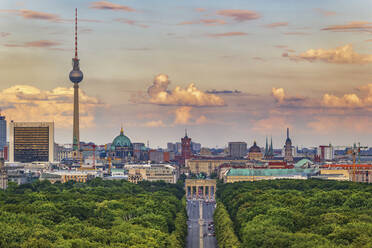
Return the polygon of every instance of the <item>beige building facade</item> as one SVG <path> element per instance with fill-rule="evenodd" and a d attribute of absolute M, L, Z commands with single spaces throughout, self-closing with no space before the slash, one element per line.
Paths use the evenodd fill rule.
<path fill-rule="evenodd" d="M 141 164 L 137 165 L 126 165 L 125 167 L 128 171 L 128 181 L 138 184 L 137 183 L 143 180 L 150 181 L 163 181 L 167 183 L 173 183 L 173 184 L 177 182 L 177 177 L 176 168 L 170 165 L 166 164 L 146 164 L 142 165 Z"/>
<path fill-rule="evenodd" d="M 227 163 L 246 163 L 249 161 L 245 159 L 238 160 L 232 159 L 188 159 L 186 162 L 186 166 L 189 170 L 191 173 L 195 174 L 204 173 L 208 175 L 209 175 L 216 171 L 217 168 L 221 165 Z"/>

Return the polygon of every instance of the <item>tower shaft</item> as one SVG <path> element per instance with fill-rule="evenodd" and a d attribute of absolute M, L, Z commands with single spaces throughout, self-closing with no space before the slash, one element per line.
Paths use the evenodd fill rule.
<path fill-rule="evenodd" d="M 74 104 L 73 123 L 73 150 L 75 151 L 79 151 L 80 147 L 79 128 L 79 87 L 78 83 L 74 83 Z"/>

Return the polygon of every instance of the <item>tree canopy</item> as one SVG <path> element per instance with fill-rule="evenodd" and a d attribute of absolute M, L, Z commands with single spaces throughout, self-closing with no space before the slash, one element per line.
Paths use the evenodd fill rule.
<path fill-rule="evenodd" d="M 64 184 L 58 183 L 52 184 L 48 181 L 39 181 L 18 186 L 12 185 L 5 191 L 0 191 L 0 247 L 130 247 L 134 248 L 145 247 L 183 247 L 187 231 L 187 216 L 185 210 L 184 191 L 182 185 L 174 185 L 161 182 L 152 183 L 144 182 L 137 185 L 124 181 L 106 181 L 98 178 L 86 183 L 78 183 L 70 181 Z"/>
<path fill-rule="evenodd" d="M 217 198 L 222 202 L 228 213 L 224 220 L 227 232 L 230 225 L 227 219 L 231 218 L 236 235 L 241 243 L 240 247 L 291 247 L 295 248 L 316 247 L 372 247 L 372 185 L 359 183 L 316 180 L 271 180 L 267 181 L 245 182 L 218 185 Z M 220 225 L 217 222 L 216 227 Z"/>

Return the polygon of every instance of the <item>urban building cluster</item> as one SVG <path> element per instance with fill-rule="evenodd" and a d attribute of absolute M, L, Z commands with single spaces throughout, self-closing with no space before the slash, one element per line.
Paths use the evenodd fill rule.
<path fill-rule="evenodd" d="M 111 143 L 99 145 L 92 143 L 79 142 L 77 156 L 72 144 L 56 144 L 54 140 L 54 123 L 48 122 L 20 122 L 10 121 L 7 132 L 5 116 L 0 116 L 6 131 L 0 131 L 0 140 L 6 140 L 3 143 L 0 164 L 0 187 L 5 189 L 10 181 L 19 184 L 27 183 L 37 180 L 48 180 L 53 183 L 59 182 L 63 183 L 72 180 L 79 182 L 84 182 L 96 177 L 101 177 L 106 180 L 127 180 L 133 183 L 137 183 L 144 180 L 151 181 L 162 181 L 175 184 L 182 173 L 186 178 L 219 179 L 226 183 L 245 181 L 280 179 L 302 179 L 315 178 L 333 180 L 345 180 L 372 183 L 372 148 L 356 145 L 349 147 L 340 147 L 329 145 L 300 149 L 293 145 L 287 128 L 287 137 L 281 149 L 274 148 L 272 139 L 266 139 L 265 145 L 261 146 L 254 140 L 249 147 L 245 141 L 229 142 L 225 149 L 218 149 L 202 147 L 200 143 L 193 142 L 187 133 L 180 138 L 180 142 L 168 143 L 166 148 L 152 149 L 143 143 L 131 141 L 122 128 L 117 136 L 113 138 Z M 202 194 L 209 196 L 209 189 L 202 188 Z M 194 195 L 196 191 L 189 190 L 189 194 Z"/>
<path fill-rule="evenodd" d="M 177 142 L 167 143 L 167 147 L 163 149 L 153 149 L 141 142 L 132 142 L 122 128 L 117 136 L 113 138 L 111 143 L 105 144 L 98 144 L 80 141 L 79 116 L 79 85 L 83 79 L 83 74 L 79 65 L 77 45 L 77 33 L 75 33 L 75 55 L 72 60 L 73 66 L 69 76 L 74 88 L 72 142 L 68 144 L 56 144 L 55 139 L 55 128 L 53 122 L 20 122 L 11 119 L 7 124 L 6 116 L 0 115 L 0 188 L 7 188 L 9 182 L 14 182 L 20 184 L 31 182 L 35 180 L 48 180 L 53 183 L 71 181 L 84 182 L 96 177 L 101 177 L 106 180 L 119 180 L 123 179 L 136 183 L 144 180 L 153 181 L 164 181 L 168 183 L 176 183 L 181 174 L 189 178 L 205 179 L 210 180 L 216 178 L 221 179 L 225 183 L 286 178 L 304 179 L 313 178 L 336 180 L 347 180 L 368 183 L 372 183 L 372 148 L 364 147 L 355 144 L 350 147 L 333 146 L 332 144 L 308 148 L 301 148 L 294 146 L 287 127 L 287 139 L 275 148 L 272 139 L 267 139 L 264 147 L 254 141 L 247 142 L 243 141 L 229 142 L 226 148 L 222 149 L 203 147 L 200 143 L 194 142 L 185 129 L 185 135 Z M 203 186 L 190 184 L 187 189 L 188 194 L 214 195 L 215 190 L 214 181 L 209 181 L 208 185 Z"/>

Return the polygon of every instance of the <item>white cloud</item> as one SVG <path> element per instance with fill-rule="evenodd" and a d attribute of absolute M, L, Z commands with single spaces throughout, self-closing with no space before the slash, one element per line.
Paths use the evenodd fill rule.
<path fill-rule="evenodd" d="M 225 104 L 224 100 L 220 97 L 213 94 L 209 94 L 199 90 L 194 83 L 190 84 L 185 88 L 178 86 L 171 91 L 167 90 L 170 83 L 167 74 L 158 74 L 155 78 L 152 86 L 148 87 L 149 102 L 154 104 L 163 105 L 191 106 L 203 107 L 210 106 L 224 106 Z"/>
<path fill-rule="evenodd" d="M 73 103 L 73 88 L 64 88 L 60 87 L 50 90 L 42 90 L 36 87 L 28 85 L 16 85 L 9 88 L 3 89 L 0 93 L 0 103 L 3 107 L 2 112 L 6 115 L 8 120 L 21 121 L 54 121 L 57 127 L 72 127 Z M 94 112 L 96 107 L 104 105 L 96 98 L 89 96 L 83 91 L 79 89 L 80 111 L 80 121 L 81 127 L 88 127 L 94 125 Z"/>
<path fill-rule="evenodd" d="M 327 63 L 344 64 L 363 64 L 372 63 L 372 55 L 366 54 L 359 54 L 354 51 L 351 44 L 347 44 L 347 45 L 333 49 L 311 49 L 305 52 L 298 55 L 288 55 L 287 53 L 283 54 L 283 57 L 287 57 L 295 61 L 311 61 L 309 62 L 318 61 L 322 61 Z"/>

